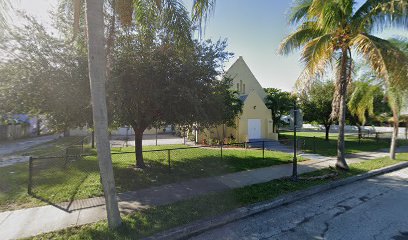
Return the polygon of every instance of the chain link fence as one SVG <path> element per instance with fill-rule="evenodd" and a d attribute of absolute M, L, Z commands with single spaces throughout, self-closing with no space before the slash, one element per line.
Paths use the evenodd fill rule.
<path fill-rule="evenodd" d="M 291 150 L 277 141 L 255 141 L 253 142 L 235 143 L 222 145 L 204 146 L 188 146 L 177 148 L 150 150 L 143 151 L 143 158 L 148 170 L 141 170 L 136 169 L 136 153 L 123 151 L 112 153 L 112 161 L 117 189 L 118 193 L 125 192 L 155 185 L 155 181 L 160 182 L 164 178 L 171 178 L 171 182 L 176 182 L 180 180 L 218 175 L 230 172 L 245 170 L 248 162 L 259 163 L 275 160 L 276 150 L 284 149 L 290 152 Z M 29 174 L 28 193 L 41 200 L 67 211 L 71 211 L 87 207 L 90 203 L 79 204 L 75 200 L 87 198 L 94 196 L 99 196 L 102 191 L 100 181 L 98 162 L 96 153 L 89 150 L 89 138 L 84 138 L 61 151 L 59 156 L 31 157 L 29 163 Z M 103 199 L 95 198 L 93 205 L 103 204 Z M 239 163 L 244 163 L 241 170 Z M 144 174 L 138 174 L 140 170 Z M 236 169 L 231 169 L 233 165 Z"/>

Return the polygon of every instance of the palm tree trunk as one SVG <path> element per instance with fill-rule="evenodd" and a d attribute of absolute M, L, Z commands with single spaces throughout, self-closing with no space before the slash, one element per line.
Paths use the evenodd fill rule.
<path fill-rule="evenodd" d="M 346 119 L 346 97 L 347 93 L 348 73 L 347 68 L 348 60 L 347 49 L 342 49 L 341 67 L 339 77 L 340 88 L 339 117 L 339 131 L 337 147 L 337 157 L 336 168 L 344 170 L 348 170 L 349 168 L 346 162 L 345 157 L 345 139 L 344 139 Z"/>
<path fill-rule="evenodd" d="M 391 159 L 395 159 L 396 157 L 396 151 L 398 135 L 399 127 L 399 120 L 398 111 L 397 111 L 394 106 L 393 111 L 393 118 L 394 124 L 392 137 L 391 141 L 390 152 L 390 157 Z"/>
<path fill-rule="evenodd" d="M 113 171 L 108 134 L 108 127 L 105 84 L 106 82 L 106 66 L 105 43 L 104 30 L 103 7 L 103 1 L 97 0 L 86 0 L 86 12 L 88 35 L 88 53 L 89 74 L 91 90 L 91 95 L 93 114 L 93 119 L 97 145 L 98 160 L 106 205 L 108 224 L 110 228 L 115 228 L 122 224 L 118 206 Z"/>

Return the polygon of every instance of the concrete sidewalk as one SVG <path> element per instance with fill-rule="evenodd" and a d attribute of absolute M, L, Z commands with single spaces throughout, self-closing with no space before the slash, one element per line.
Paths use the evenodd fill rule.
<path fill-rule="evenodd" d="M 221 176 L 197 179 L 154 187 L 134 192 L 119 194 L 119 205 L 122 213 L 129 213 L 139 209 L 168 204 L 178 201 L 192 198 L 198 196 L 270 181 L 274 179 L 291 176 L 292 172 L 292 164 L 286 164 L 228 174 Z M 59 206 L 69 210 L 68 212 L 50 205 L 47 206 L 3 212 L 0 213 L 0 235 L 2 239 L 12 239 L 28 237 L 44 233 L 95 222 L 106 218 L 106 213 L 104 203 L 104 198 L 99 197 L 75 201 L 68 206 L 68 203 Z M 300 162 L 298 166 L 298 170 L 299 174 L 333 166 L 335 163 L 335 157 L 325 157 L 314 154 L 303 154 L 303 157 L 311 160 Z M 381 152 L 368 152 L 350 155 L 347 159 L 348 163 L 355 163 L 377 158 L 387 156 L 387 153 Z"/>

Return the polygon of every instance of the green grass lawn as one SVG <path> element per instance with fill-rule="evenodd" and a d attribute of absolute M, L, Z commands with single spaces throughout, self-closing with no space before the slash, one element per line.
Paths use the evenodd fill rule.
<path fill-rule="evenodd" d="M 265 158 L 262 158 L 262 150 L 223 149 L 223 158 L 220 157 L 220 150 L 211 148 L 206 149 L 198 148 L 190 148 L 170 151 L 171 159 L 171 169 L 168 164 L 168 151 L 159 151 L 145 152 L 144 156 L 147 168 L 142 171 L 134 169 L 135 161 L 135 153 L 125 153 L 134 148 L 125 148 L 120 152 L 118 148 L 113 150 L 112 159 L 114 167 L 115 179 L 118 192 L 125 192 L 196 178 L 212 176 L 281 164 L 289 163 L 293 157 L 289 154 L 280 152 L 265 151 Z M 34 198 L 27 194 L 28 176 L 28 164 L 19 164 L 0 169 L 0 211 L 8 210 L 41 205 L 45 203 L 38 200 L 38 198 L 54 203 L 58 203 L 78 199 L 93 197 L 102 195 L 102 188 L 100 182 L 99 171 L 96 156 L 87 156 L 80 160 L 74 161 L 66 166 L 64 157 L 35 159 L 33 163 L 33 193 L 38 197 Z M 175 145 L 171 146 L 158 146 L 144 147 L 145 151 L 152 150 L 174 148 L 187 148 L 183 145 Z"/>
<path fill-rule="evenodd" d="M 273 199 L 281 195 L 295 191 L 305 189 L 317 185 L 367 172 L 376 169 L 394 164 L 399 162 L 408 160 L 408 153 L 403 154 L 399 154 L 397 160 L 391 160 L 388 158 L 383 158 L 350 165 L 350 171 L 346 172 L 339 172 L 337 176 L 329 179 L 311 179 L 307 180 L 308 177 L 325 175 L 336 170 L 331 169 L 324 169 L 300 175 L 304 178 L 297 182 L 293 182 L 288 179 L 279 179 L 264 183 L 204 196 L 167 205 L 145 209 L 123 217 L 123 226 L 117 230 L 111 231 L 108 229 L 106 221 L 101 221 L 97 223 L 63 230 L 58 232 L 43 234 L 33 239 L 138 239 L 147 236 L 200 219 L 216 216 L 236 208 L 259 202 Z"/>
<path fill-rule="evenodd" d="M 302 148 L 305 152 L 314 153 L 326 156 L 336 156 L 337 152 L 337 133 L 331 133 L 329 136 L 329 141 L 325 141 L 325 133 L 321 132 L 298 132 L 297 135 L 300 140 L 305 143 Z M 389 148 L 390 144 L 389 139 L 381 139 L 380 138 L 378 142 L 375 138 L 364 138 L 359 142 L 357 135 L 346 135 L 345 138 L 346 153 L 354 153 L 368 151 L 374 151 Z M 280 135 L 280 139 L 293 139 L 293 132 L 281 132 Z M 398 140 L 399 145 L 408 145 L 408 140 Z"/>

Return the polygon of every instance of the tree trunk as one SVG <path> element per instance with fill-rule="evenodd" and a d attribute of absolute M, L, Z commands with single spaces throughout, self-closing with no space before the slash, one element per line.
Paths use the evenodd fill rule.
<path fill-rule="evenodd" d="M 271 109 L 272 126 L 273 129 L 272 130 L 273 133 L 277 133 L 277 124 L 276 117 L 273 116 L 275 116 L 272 110 Z"/>
<path fill-rule="evenodd" d="M 41 135 L 41 121 L 39 117 L 37 115 L 36 128 L 36 135 L 39 136 Z"/>
<path fill-rule="evenodd" d="M 68 128 L 64 128 L 63 136 L 65 137 L 69 137 L 70 135 L 70 129 Z"/>
<path fill-rule="evenodd" d="M 113 171 L 108 134 L 108 126 L 105 85 L 106 81 L 106 66 L 105 43 L 104 30 L 103 7 L 103 1 L 97 0 L 86 0 L 86 12 L 88 35 L 88 54 L 89 74 L 91 90 L 91 97 L 93 113 L 93 119 L 96 138 L 98 148 L 97 149 L 100 172 L 104 193 L 106 205 L 108 224 L 110 228 L 115 228 L 121 225 L 121 219 L 117 199 Z"/>
<path fill-rule="evenodd" d="M 329 137 L 330 127 L 332 125 L 325 125 L 325 140 L 328 141 L 329 141 Z"/>
<path fill-rule="evenodd" d="M 91 147 L 94 148 L 95 148 L 95 132 L 96 131 L 92 130 L 91 135 Z"/>
<path fill-rule="evenodd" d="M 345 157 L 345 139 L 344 139 L 346 119 L 346 109 L 347 109 L 346 105 L 347 85 L 348 79 L 347 64 L 348 60 L 347 49 L 343 49 L 342 52 L 341 66 L 339 78 L 340 78 L 339 85 L 340 83 L 340 92 L 339 115 L 339 131 L 337 147 L 337 157 L 336 168 L 344 170 L 348 170 L 349 168 L 346 162 Z"/>
<path fill-rule="evenodd" d="M 394 106 L 393 110 L 393 118 L 394 124 L 392 137 L 391 141 L 390 152 L 390 157 L 391 159 L 395 159 L 396 157 L 396 151 L 398 135 L 399 127 L 399 120 L 398 111 L 397 111 Z"/>
<path fill-rule="evenodd" d="M 358 125 L 357 123 L 358 133 L 358 139 L 361 140 L 362 136 L 362 129 L 361 125 Z"/>
<path fill-rule="evenodd" d="M 136 163 L 136 167 L 139 168 L 145 168 L 145 165 L 143 157 L 143 149 L 142 142 L 144 129 L 136 128 L 134 128 L 135 136 L 135 147 Z"/>

